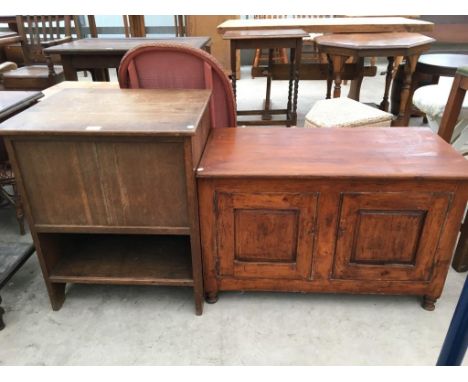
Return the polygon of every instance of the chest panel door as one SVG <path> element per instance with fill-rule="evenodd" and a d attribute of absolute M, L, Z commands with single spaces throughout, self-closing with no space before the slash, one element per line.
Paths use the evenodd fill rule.
<path fill-rule="evenodd" d="M 432 274 L 439 238 L 445 222 L 447 210 L 451 197 L 450 193 L 417 192 L 413 193 L 385 192 L 362 192 L 357 193 L 342 193 L 341 210 L 338 227 L 333 277 L 338 279 L 420 281 L 429 281 Z"/>
<path fill-rule="evenodd" d="M 308 278 L 311 273 L 312 260 L 314 247 L 318 194 L 311 193 L 230 193 L 221 192 L 216 194 L 217 217 L 218 223 L 217 228 L 218 273 L 223 276 L 263 278 Z"/>

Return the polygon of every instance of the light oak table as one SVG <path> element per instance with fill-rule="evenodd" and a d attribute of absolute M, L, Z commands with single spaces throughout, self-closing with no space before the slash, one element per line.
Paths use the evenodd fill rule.
<path fill-rule="evenodd" d="M 388 62 L 384 94 L 380 109 L 387 111 L 389 106 L 388 97 L 392 76 L 394 58 L 400 56 L 405 58 L 404 77 L 400 98 L 400 106 L 397 118 L 392 124 L 398 126 L 408 126 L 412 101 L 410 96 L 411 92 L 412 76 L 415 71 L 419 56 L 428 50 L 435 40 L 419 33 L 397 32 L 393 33 L 366 33 L 332 34 L 320 36 L 315 39 L 318 51 L 328 56 L 331 76 L 335 83 L 333 97 L 341 97 L 341 84 L 346 60 L 353 58 L 358 68 L 358 79 L 351 87 L 349 97 L 358 101 L 361 83 L 364 75 L 364 57 L 386 57 Z"/>
<path fill-rule="evenodd" d="M 213 129 L 197 172 L 198 181 L 205 293 L 209 302 L 216 301 L 219 290 L 237 290 L 390 294 L 423 295 L 423 308 L 432 310 L 442 291 L 468 196 L 468 161 L 428 128 L 406 128 L 300 129 L 251 127 L 232 129 Z"/>
<path fill-rule="evenodd" d="M 35 107 L 10 119 L 0 126 L 0 133 L 4 138 L 25 204 L 28 221 L 53 309 L 59 310 L 65 300 L 65 285 L 71 283 L 192 286 L 194 290 L 196 313 L 202 314 L 203 293 L 195 170 L 202 154 L 210 126 L 208 106 L 210 90 L 168 90 L 96 88 L 83 82 L 84 88 L 65 88 L 50 95 Z"/>
<path fill-rule="evenodd" d="M 309 33 L 366 33 L 389 32 L 431 32 L 434 28 L 434 24 L 430 22 L 426 21 L 401 17 L 334 17 L 330 18 L 310 18 L 242 19 L 236 19 L 228 20 L 217 26 L 218 33 L 223 34 L 227 31 L 278 29 L 301 29 Z"/>

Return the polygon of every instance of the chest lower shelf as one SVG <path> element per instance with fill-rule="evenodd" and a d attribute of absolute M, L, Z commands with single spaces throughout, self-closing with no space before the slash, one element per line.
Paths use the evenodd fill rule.
<path fill-rule="evenodd" d="M 57 248 L 58 261 L 51 269 L 49 279 L 52 282 L 120 284 L 166 285 L 192 286 L 193 282 L 190 249 L 190 240 L 189 236 L 166 235 L 162 236 L 152 235 L 63 234 L 41 234 L 45 240 L 58 244 Z"/>

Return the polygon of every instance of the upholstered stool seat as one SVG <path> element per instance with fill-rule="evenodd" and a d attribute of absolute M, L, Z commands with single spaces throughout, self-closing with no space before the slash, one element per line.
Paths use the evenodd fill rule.
<path fill-rule="evenodd" d="M 49 69 L 47 65 L 31 65 L 18 68 L 19 69 L 7 71 L 3 75 L 3 81 L 5 89 L 19 89 L 38 90 L 42 90 L 65 80 L 64 76 L 63 67 L 60 65 L 54 65 L 55 76 L 49 78 Z"/>
<path fill-rule="evenodd" d="M 392 114 L 380 110 L 353 100 L 348 98 L 334 98 L 332 99 L 321 100 L 316 102 L 305 118 L 305 127 L 308 128 L 352 127 L 390 127 L 392 119 Z"/>
<path fill-rule="evenodd" d="M 435 85 L 428 85 L 417 89 L 413 96 L 413 104 L 420 110 L 426 114 L 430 127 L 436 134 L 439 128 L 453 82 L 453 79 L 443 78 L 439 84 Z M 465 97 L 461 111 L 451 139 L 451 143 L 455 149 L 464 155 L 468 153 L 468 97 Z"/>
<path fill-rule="evenodd" d="M 0 79 L 3 74 L 4 73 L 12 70 L 16 70 L 18 68 L 16 63 L 8 61 L 1 63 L 0 64 Z"/>

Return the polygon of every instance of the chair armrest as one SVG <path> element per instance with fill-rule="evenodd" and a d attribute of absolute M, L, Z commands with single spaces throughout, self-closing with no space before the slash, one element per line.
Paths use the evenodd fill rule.
<path fill-rule="evenodd" d="M 70 36 L 66 36 L 66 37 L 54 40 L 47 41 L 41 42 L 42 49 L 43 48 L 47 48 L 53 46 L 60 45 L 60 44 L 72 41 L 74 39 Z"/>
<path fill-rule="evenodd" d="M 22 40 L 21 36 L 12 36 L 14 37 L 10 37 L 0 38 L 0 47 L 16 43 L 23 41 Z"/>

